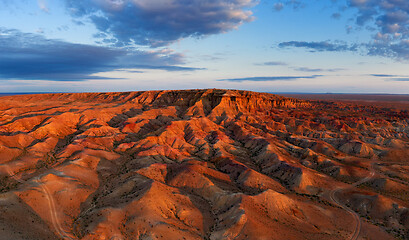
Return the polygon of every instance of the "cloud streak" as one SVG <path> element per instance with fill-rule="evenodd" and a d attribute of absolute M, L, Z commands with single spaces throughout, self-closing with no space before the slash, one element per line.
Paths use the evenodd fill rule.
<path fill-rule="evenodd" d="M 340 68 L 332 68 L 328 69 L 318 68 L 299 67 L 292 68 L 295 69 L 293 70 L 304 72 L 336 72 L 345 70 L 346 69 Z"/>
<path fill-rule="evenodd" d="M 392 81 L 407 82 L 409 82 L 409 77 L 405 77 L 407 78 L 395 78 L 389 79 Z"/>
<path fill-rule="evenodd" d="M 397 77 L 400 75 L 396 75 L 384 74 L 370 74 L 370 76 L 379 77 L 383 78 L 386 77 Z"/>
<path fill-rule="evenodd" d="M 89 18 L 98 30 L 106 34 L 106 41 L 110 41 L 117 45 L 128 45 L 133 44 L 154 46 L 154 47 L 167 45 L 179 39 L 190 37 L 199 37 L 227 32 L 236 28 L 242 24 L 253 20 L 252 12 L 247 9 L 256 4 L 256 0 L 210 0 L 208 1 L 198 0 L 93 0 L 65 0 L 67 7 L 73 17 Z"/>
<path fill-rule="evenodd" d="M 283 42 L 278 44 L 279 49 L 280 48 L 287 48 L 291 47 L 296 48 L 303 48 L 307 49 L 312 52 L 322 52 L 327 51 L 336 52 L 355 51 L 358 49 L 358 45 L 352 44 L 354 45 L 350 45 L 345 42 L 341 41 L 334 41 L 336 42 L 327 41 L 313 42 L 315 41 L 310 42 L 304 41 L 289 41 L 287 42 Z"/>
<path fill-rule="evenodd" d="M 0 79 L 46 80 L 57 81 L 81 81 L 93 79 L 113 79 L 96 76 L 96 73 L 112 71 L 118 69 L 149 69 L 171 71 L 189 71 L 200 70 L 199 68 L 185 67 L 178 65 L 183 64 L 182 55 L 173 53 L 165 50 L 157 51 L 148 51 L 127 50 L 123 49 L 70 43 L 59 40 L 47 39 L 37 34 L 23 33 L 17 30 L 3 29 L 0 28 Z"/>
<path fill-rule="evenodd" d="M 311 75 L 309 76 L 277 76 L 257 77 L 252 77 L 240 78 L 222 79 L 216 80 L 219 81 L 225 81 L 236 82 L 251 81 L 255 82 L 274 81 L 292 81 L 302 79 L 313 79 L 324 76 L 322 75 Z"/>
<path fill-rule="evenodd" d="M 343 68 L 328 68 L 330 69 L 318 68 L 300 67 L 290 67 L 288 63 L 277 61 L 268 61 L 270 62 L 256 63 L 253 65 L 260 66 L 287 66 L 292 69 L 296 71 L 303 72 L 336 72 L 346 70 Z"/>
<path fill-rule="evenodd" d="M 402 75 L 386 74 L 369 74 L 369 76 L 377 77 L 380 78 L 384 78 L 385 81 L 389 81 L 404 82 L 409 82 L 409 76 Z"/>
<path fill-rule="evenodd" d="M 392 81 L 405 82 L 409 81 L 409 76 L 401 75 L 385 74 L 369 74 L 369 76 L 372 76 L 381 78 L 385 78 L 385 81 Z"/>
<path fill-rule="evenodd" d="M 270 62 L 256 63 L 253 65 L 260 66 L 287 66 L 288 64 L 284 62 L 276 61 L 268 61 Z"/>

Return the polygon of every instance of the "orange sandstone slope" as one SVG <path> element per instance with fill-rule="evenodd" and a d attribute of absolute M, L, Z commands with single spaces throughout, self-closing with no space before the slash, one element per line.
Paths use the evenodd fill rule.
<path fill-rule="evenodd" d="M 262 93 L 215 89 L 209 90 L 159 91 L 117 93 L 48 94 L 0 97 L 0 239 L 350 239 L 390 239 L 407 237 L 409 225 L 409 127 L 408 112 L 341 103 L 304 101 Z"/>

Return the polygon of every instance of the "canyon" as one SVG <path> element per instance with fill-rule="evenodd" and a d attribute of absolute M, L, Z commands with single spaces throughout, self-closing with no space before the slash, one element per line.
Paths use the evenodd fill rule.
<path fill-rule="evenodd" d="M 278 239 L 409 239 L 409 108 L 354 102 L 319 100 L 303 100 L 271 94 L 236 90 L 208 89 L 125 92 L 113 93 L 69 93 L 8 96 L 0 97 L 0 239 Z"/>

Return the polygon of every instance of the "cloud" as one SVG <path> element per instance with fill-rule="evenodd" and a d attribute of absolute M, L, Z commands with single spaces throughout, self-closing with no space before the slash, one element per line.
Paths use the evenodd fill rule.
<path fill-rule="evenodd" d="M 226 81 L 235 82 L 252 81 L 256 82 L 267 81 L 291 81 L 301 79 L 313 79 L 324 76 L 322 75 L 311 75 L 309 76 L 279 76 L 259 77 L 252 77 L 240 78 L 224 79 L 216 80 L 219 81 Z"/>
<path fill-rule="evenodd" d="M 356 52 L 360 54 L 372 56 L 378 56 L 385 57 L 397 60 L 409 60 L 409 40 L 405 40 L 397 43 L 393 43 L 386 41 L 377 41 L 368 43 L 354 44 L 349 44 L 345 42 L 341 41 L 325 41 L 317 42 L 295 41 L 283 42 L 278 44 L 278 48 L 304 48 L 312 52 L 322 52 L 326 51 L 333 52 Z"/>
<path fill-rule="evenodd" d="M 356 44 L 350 45 L 345 42 L 341 41 L 336 41 L 332 42 L 328 41 L 315 42 L 297 41 L 288 41 L 290 42 L 285 42 L 279 43 L 278 47 L 283 48 L 291 47 L 300 48 L 304 48 L 308 49 L 312 52 L 334 51 L 338 52 L 351 51 L 356 51 L 358 47 Z"/>
<path fill-rule="evenodd" d="M 353 29 L 358 31 L 363 29 L 372 32 L 372 40 L 368 42 L 357 45 L 356 44 L 348 45 L 345 43 L 329 43 L 328 41 L 320 42 L 287 42 L 287 46 L 309 48 L 314 51 L 355 51 L 357 47 L 363 54 L 371 56 L 378 56 L 390 58 L 400 61 L 405 60 L 409 60 L 409 4 L 407 0 L 349 0 L 339 1 L 333 0 L 333 4 L 338 4 L 339 10 L 343 11 L 347 9 L 352 9 L 358 11 L 352 19 L 354 24 L 349 23 L 346 27 L 347 33 L 351 33 Z M 292 1 L 282 1 L 284 5 L 283 7 L 290 6 L 297 8 L 296 6 L 304 6 L 296 0 Z M 341 17 L 340 13 L 336 12 L 331 17 L 337 19 Z M 281 46 L 286 46 L 284 42 Z"/>
<path fill-rule="evenodd" d="M 297 71 L 310 72 L 321 72 L 326 70 L 319 68 L 314 68 L 302 67 L 298 67 L 293 69 Z"/>
<path fill-rule="evenodd" d="M 290 68 L 296 70 L 294 71 L 307 72 L 336 72 L 346 70 L 343 68 L 331 68 L 327 69 L 323 68 L 318 68 L 300 67 L 292 67 L 287 64 L 288 63 L 277 61 L 271 61 L 267 62 L 261 63 L 256 63 L 253 65 L 260 66 L 287 66 Z"/>
<path fill-rule="evenodd" d="M 289 6 L 293 8 L 295 10 L 302 8 L 304 8 L 306 5 L 306 3 L 302 1 L 298 0 L 287 0 L 285 1 L 280 2 L 281 6 L 282 4 L 282 9 L 285 6 Z"/>
<path fill-rule="evenodd" d="M 267 62 L 261 63 L 256 63 L 253 65 L 260 66 L 288 66 L 296 71 L 305 72 L 336 72 L 341 71 L 346 69 L 343 68 L 328 68 L 330 69 L 318 68 L 300 67 L 292 67 L 287 64 L 288 63 L 277 61 L 271 61 Z"/>
<path fill-rule="evenodd" d="M 336 72 L 341 71 L 346 69 L 340 68 L 333 68 L 329 69 L 317 68 L 299 67 L 294 67 L 296 68 L 292 68 L 297 71 L 308 72 Z"/>
<path fill-rule="evenodd" d="M 252 12 L 247 9 L 258 3 L 255 0 L 147 0 L 65 0 L 68 9 L 72 16 L 82 18 L 89 18 L 98 30 L 105 33 L 114 40 L 116 45 L 128 45 L 133 44 L 155 46 L 164 46 L 183 38 L 192 37 L 200 37 L 209 35 L 223 33 L 235 29 L 242 24 L 253 20 Z"/>
<path fill-rule="evenodd" d="M 287 63 L 278 61 L 270 61 L 268 62 L 260 63 L 256 63 L 253 65 L 262 66 L 284 66 L 288 65 Z"/>
<path fill-rule="evenodd" d="M 201 70 L 198 68 L 178 66 L 183 63 L 181 54 L 176 54 L 168 50 L 150 51 L 127 50 L 123 49 L 70 43 L 59 40 L 47 39 L 42 36 L 37 34 L 23 33 L 17 30 L 4 29 L 0 28 L 0 79 L 16 79 L 39 80 L 66 81 L 80 81 L 92 79 L 105 79 L 102 77 L 95 76 L 96 73 L 111 71 L 118 69 L 152 69 L 170 71 L 188 71 Z"/>
<path fill-rule="evenodd" d="M 409 83 L 409 77 L 405 77 L 407 78 L 393 78 L 389 80 L 394 81 L 400 81 L 403 82 L 401 81 L 405 82 L 408 81 Z"/>
<path fill-rule="evenodd" d="M 341 14 L 339 13 L 334 13 L 330 16 L 334 19 L 338 19 L 337 20 L 341 18 Z"/>
<path fill-rule="evenodd" d="M 136 64 L 132 64 L 127 66 L 129 67 L 127 68 L 138 69 L 143 69 L 158 70 L 162 70 L 171 72 L 180 71 L 193 71 L 202 70 L 206 70 L 206 68 L 185 67 L 181 66 L 171 66 L 161 65 L 157 66 L 153 65 L 145 65 L 141 64 L 141 65 Z"/>
<path fill-rule="evenodd" d="M 397 77 L 398 75 L 383 74 L 370 74 L 370 76 L 380 77 L 384 78 L 382 77 Z"/>
<path fill-rule="evenodd" d="M 358 9 L 358 15 L 356 19 L 356 23 L 361 26 L 371 22 L 375 24 L 378 28 L 382 34 L 389 33 L 394 33 L 398 32 L 403 33 L 407 36 L 408 35 L 409 11 L 409 5 L 407 1 L 403 0 L 348 0 L 348 4 L 350 7 Z"/>
<path fill-rule="evenodd" d="M 387 78 L 384 80 L 389 81 L 397 81 L 404 82 L 409 81 L 409 76 L 401 75 L 385 74 L 368 74 L 371 76 L 382 78 Z"/>
<path fill-rule="evenodd" d="M 144 73 L 144 71 L 136 70 L 121 69 L 118 69 L 114 71 L 120 72 L 135 73 Z"/>
<path fill-rule="evenodd" d="M 392 58 L 399 60 L 409 60 L 409 6 L 408 1 L 404 0 L 349 0 L 349 6 L 358 9 L 358 15 L 356 19 L 356 24 L 360 26 L 374 26 L 373 30 L 375 33 L 373 36 L 373 42 L 367 44 L 368 55 Z"/>
<path fill-rule="evenodd" d="M 408 1 L 404 0 L 351 0 L 337 1 L 331 1 L 336 4 L 338 1 L 340 9 L 345 10 L 346 8 L 357 10 L 357 14 L 353 18 L 356 25 L 361 27 L 366 26 L 382 35 L 388 35 L 392 41 L 392 39 L 399 40 L 408 39 L 409 33 L 409 6 Z M 338 19 L 341 15 L 338 13 L 334 13 L 331 17 Z M 291 5 L 291 1 L 285 4 Z"/>
<path fill-rule="evenodd" d="M 373 43 L 367 44 L 366 46 L 368 53 L 368 55 L 375 56 L 379 56 L 391 58 L 399 60 L 409 60 L 409 40 L 403 40 L 396 43 L 394 43 L 387 41 L 376 41 Z"/>
<path fill-rule="evenodd" d="M 281 3 L 275 3 L 273 7 L 275 11 L 280 11 L 284 8 L 284 4 L 280 2 Z"/>

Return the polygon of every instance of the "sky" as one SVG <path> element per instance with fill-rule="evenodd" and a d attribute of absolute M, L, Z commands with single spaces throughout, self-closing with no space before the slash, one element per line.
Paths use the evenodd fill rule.
<path fill-rule="evenodd" d="M 97 92 L 209 88 L 240 89 L 265 92 L 345 93 L 376 93 L 409 94 L 409 1 L 405 0 L 80 0 L 0 0 L 0 93 L 21 92 Z"/>

